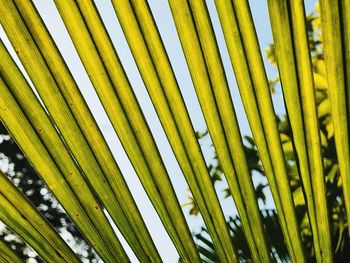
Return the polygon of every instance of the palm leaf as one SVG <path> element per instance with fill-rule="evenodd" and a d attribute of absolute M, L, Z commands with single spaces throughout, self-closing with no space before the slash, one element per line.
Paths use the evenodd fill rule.
<path fill-rule="evenodd" d="M 198 99 L 222 170 L 226 178 L 239 215 L 227 224 L 196 136 L 176 78 L 147 1 L 125 0 L 113 0 L 112 4 L 165 133 L 206 225 L 205 235 L 196 235 L 201 244 L 196 246 L 157 146 L 114 46 L 93 1 L 55 1 L 56 6 L 96 92 L 144 188 L 183 262 L 237 262 L 241 260 L 264 262 L 287 260 L 284 244 L 271 233 L 275 231 L 285 244 L 292 262 L 306 262 L 303 245 L 288 177 L 289 160 L 295 159 L 298 167 L 292 172 L 301 179 L 301 186 L 293 193 L 297 204 L 306 205 L 307 212 L 301 223 L 303 227 L 311 226 L 314 250 L 317 262 L 329 262 L 333 260 L 322 151 L 322 146 L 327 147 L 326 131 L 328 139 L 334 135 L 340 171 L 348 223 L 350 223 L 350 192 L 349 184 L 350 164 L 348 122 L 350 112 L 349 101 L 350 26 L 347 19 L 350 8 L 347 1 L 321 0 L 321 16 L 326 72 L 320 67 L 313 75 L 313 67 L 308 46 L 307 25 L 303 1 L 269 0 L 268 4 L 274 44 L 270 57 L 277 62 L 291 130 L 281 138 L 271 98 L 270 90 L 248 1 L 215 1 L 216 7 L 244 107 L 263 168 L 258 164 L 259 172 L 267 176 L 278 214 L 260 213 L 250 171 L 226 75 L 231 74 L 224 70 L 206 2 L 191 0 L 168 1 Z M 0 119 L 48 187 L 57 198 L 86 239 L 105 262 L 130 262 L 106 215 L 107 211 L 140 262 L 158 262 L 162 261 L 122 174 L 77 85 L 34 5 L 31 1 L 10 0 L 0 2 L 1 23 L 33 85 L 29 85 L 1 41 L 0 44 Z M 16 187 L 0 172 L 0 219 L 34 248 L 44 260 L 52 262 L 77 262 L 77 258 L 68 246 Z M 20 261 L 0 240 L 0 261 Z M 318 117 L 328 118 L 325 132 L 319 129 Z M 281 232 L 275 230 L 277 216 L 281 226 Z M 242 239 L 248 241 L 244 244 L 236 241 Z M 328 86 L 330 99 L 326 99 Z"/>

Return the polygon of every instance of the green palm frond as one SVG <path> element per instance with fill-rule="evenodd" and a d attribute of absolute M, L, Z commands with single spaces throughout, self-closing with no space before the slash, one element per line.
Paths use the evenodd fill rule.
<path fill-rule="evenodd" d="M 344 233 L 350 222 L 350 201 L 349 98 L 350 50 L 349 1 L 320 0 L 320 18 L 315 15 L 306 16 L 303 1 L 267 0 L 274 42 L 268 52 L 268 59 L 277 64 L 278 76 L 272 81 L 268 80 L 248 0 L 239 1 L 215 0 L 215 7 L 239 92 L 252 134 L 246 138 L 250 147 L 244 145 L 228 79 L 229 71 L 224 68 L 211 16 L 206 1 L 188 0 L 168 0 L 169 6 L 195 91 L 215 152 L 217 166 L 207 165 L 189 114 L 191 105 L 187 105 L 150 7 L 147 0 L 111 0 L 112 5 L 164 132 L 191 192 L 192 214 L 201 214 L 206 228 L 200 233 L 192 235 L 170 177 L 172 172 L 166 167 L 139 101 L 118 55 L 118 47 L 113 44 L 95 2 L 82 0 L 68 1 L 54 0 L 55 5 L 97 95 L 146 193 L 183 262 L 272 262 L 277 261 L 308 262 L 310 249 L 317 262 L 331 262 L 337 258 L 336 252 L 347 242 Z M 104 262 L 131 262 L 125 249 L 113 228 L 114 224 L 140 262 L 163 262 L 147 227 L 122 173 L 82 93 L 33 2 L 18 0 L 0 0 L 0 23 L 26 72 L 21 72 L 1 39 L 0 48 L 0 119 L 42 180 L 59 202 L 87 241 Z M 32 247 L 45 262 L 79 262 L 79 258 L 18 188 L 0 171 L 0 220 Z M 238 214 L 227 221 L 214 184 L 224 177 L 227 182 L 226 194 L 233 197 Z M 281 84 L 287 115 L 285 119 L 277 118 L 271 96 L 271 85 L 275 89 Z M 0 240 L 0 262 L 21 262 L 14 252 Z M 268 185 L 277 210 L 260 210 L 259 205 Z M 267 182 L 254 187 L 252 176 L 257 173 L 266 176 Z M 332 244 L 334 233 L 338 235 L 336 245 Z M 25 79 L 27 73 L 31 83 Z M 304 246 L 311 239 L 311 245 Z"/>

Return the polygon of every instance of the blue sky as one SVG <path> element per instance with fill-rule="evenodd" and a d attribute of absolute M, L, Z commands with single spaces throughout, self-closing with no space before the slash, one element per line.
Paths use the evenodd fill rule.
<path fill-rule="evenodd" d="M 160 222 L 139 181 L 103 109 L 83 68 L 59 16 L 52 2 L 35 0 L 38 9 L 64 57 L 91 109 L 118 163 L 137 202 L 161 255 L 165 262 L 177 262 L 177 253 Z M 186 203 L 188 194 L 187 186 L 170 148 L 137 69 L 111 5 L 108 1 L 95 1 L 98 7 L 132 85 L 140 103 L 172 180 L 181 204 Z M 167 1 L 149 0 L 150 5 L 179 83 L 183 96 L 188 107 L 191 119 L 196 130 L 203 132 L 206 128 L 181 48 L 176 32 Z M 236 85 L 233 72 L 220 27 L 213 0 L 207 0 L 208 6 L 214 27 L 231 91 L 242 134 L 251 134 Z M 267 6 L 266 1 L 256 0 L 250 0 L 253 15 L 261 48 L 264 50 L 272 41 L 271 31 L 269 23 Z M 227 215 L 232 215 L 235 211 L 232 199 L 224 200 L 222 204 Z M 187 217 L 192 230 L 198 229 L 202 224 L 200 217 Z M 213 155 L 209 140 L 204 140 L 203 144 L 206 158 L 209 162 Z M 283 106 L 281 94 L 279 93 L 273 98 L 279 113 L 283 112 Z M 269 78 L 276 77 L 276 70 L 269 64 L 265 62 Z M 314 9 L 314 1 L 307 1 L 307 14 Z M 133 261 L 137 262 L 132 252 L 128 249 Z M 0 31 L 0 35 L 6 44 L 4 33 Z M 188 215 L 188 208 L 184 208 L 184 213 Z M 273 206 L 272 202 L 268 202 L 268 206 Z M 224 195 L 219 192 L 220 197 Z"/>

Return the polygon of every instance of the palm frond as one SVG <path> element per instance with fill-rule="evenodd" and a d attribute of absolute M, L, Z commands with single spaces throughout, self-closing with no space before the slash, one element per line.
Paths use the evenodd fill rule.
<path fill-rule="evenodd" d="M 236 262 L 243 261 L 264 262 L 279 261 L 306 262 L 308 246 L 304 247 L 306 238 L 310 238 L 317 262 L 332 262 L 336 257 L 332 245 L 333 220 L 347 209 L 347 227 L 350 223 L 350 155 L 349 144 L 350 28 L 348 19 L 350 7 L 348 1 L 320 0 L 322 32 L 322 42 L 310 36 L 312 26 L 320 20 L 313 16 L 306 17 L 303 1 L 267 0 L 274 42 L 267 57 L 278 65 L 279 75 L 273 83 L 281 82 L 288 120 L 277 120 L 271 97 L 271 91 L 248 1 L 215 0 L 215 6 L 238 87 L 253 138 L 247 137 L 252 149 L 244 146 L 227 77 L 230 72 L 224 68 L 206 1 L 186 0 L 168 1 L 172 16 L 206 125 L 216 153 L 218 167 L 207 166 L 189 115 L 190 105 L 186 105 L 179 85 L 150 7 L 147 0 L 112 0 L 112 5 L 167 139 L 190 189 L 197 211 L 202 215 L 206 228 L 199 234 L 192 236 L 169 176 L 171 172 L 166 167 L 138 100 L 113 43 L 94 1 L 66 1 L 54 0 L 55 4 L 88 76 L 125 151 L 161 221 L 183 262 Z M 0 40 L 0 119 L 46 185 L 61 204 L 84 237 L 104 262 L 130 262 L 129 257 L 112 227 L 108 214 L 140 262 L 163 262 L 122 173 L 73 76 L 32 1 L 9 0 L 0 2 L 0 22 L 31 81 L 27 82 L 3 43 Z M 79 262 L 78 258 L 53 228 L 5 175 L 0 171 L 0 219 L 37 251 L 42 259 L 49 262 Z M 239 215 L 226 221 L 213 181 L 224 175 Z M 257 191 L 264 197 L 263 186 L 254 187 L 252 176 L 255 171 L 267 177 L 277 212 L 259 211 Z M 21 260 L 0 240 L 0 262 Z M 328 186 L 342 186 L 343 192 L 337 195 L 334 207 L 327 207 L 330 197 Z M 338 252 L 346 225 L 345 220 L 334 227 L 338 234 Z M 251 149 L 255 167 L 247 153 Z M 301 216 L 298 207 L 306 208 Z M 316 65 L 315 56 L 323 62 Z M 324 43 L 324 54 L 319 44 Z"/>

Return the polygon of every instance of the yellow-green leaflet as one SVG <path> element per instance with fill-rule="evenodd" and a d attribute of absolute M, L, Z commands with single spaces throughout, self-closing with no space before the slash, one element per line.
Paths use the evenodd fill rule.
<path fill-rule="evenodd" d="M 350 22 L 348 18 L 349 18 L 350 12 L 350 2 L 346 0 L 341 0 L 340 3 L 341 20 L 342 36 L 342 40 L 344 44 L 342 47 L 343 47 L 343 53 L 344 65 L 345 69 L 344 72 L 345 76 L 349 76 L 350 76 Z M 350 97 L 348 93 L 347 92 L 347 99 L 346 97 L 347 104 L 348 124 L 349 126 L 350 106 L 349 108 Z M 348 92 L 350 85 L 350 78 L 346 77 L 346 82 L 345 84 Z"/>
<path fill-rule="evenodd" d="M 115 223 L 139 259 L 144 262 L 153 261 L 160 261 L 160 258 L 126 183 L 104 139 L 73 78 L 63 60 L 59 52 L 34 7 L 29 1 L 16 1 L 18 9 L 30 33 L 35 40 L 43 60 L 45 60 L 47 67 L 46 71 L 51 71 L 53 77 L 58 84 L 58 88 L 62 93 L 64 100 L 60 94 L 56 94 L 54 98 L 50 99 L 52 95 L 48 89 L 38 89 L 45 104 L 55 104 L 56 108 L 69 107 L 82 133 L 81 137 L 85 139 L 87 144 L 92 149 L 89 155 L 88 150 L 81 152 L 81 148 L 76 148 L 77 151 L 72 150 L 93 187 Z M 26 43 L 21 41 L 23 49 L 27 48 Z M 78 136 L 79 132 L 73 136 Z M 82 155 L 77 155 L 80 151 Z M 91 157 L 87 161 L 87 156 Z"/>
<path fill-rule="evenodd" d="M 329 95 L 331 103 L 332 118 L 334 127 L 334 134 L 337 154 L 344 195 L 346 211 L 347 211 L 347 221 L 349 226 L 350 220 L 350 162 L 349 126 L 349 100 L 348 95 L 349 86 L 346 80 L 349 81 L 349 77 L 345 77 L 344 60 L 347 63 L 345 67 L 349 70 L 348 66 L 349 56 L 347 46 L 343 54 L 342 47 L 347 45 L 342 43 L 342 37 L 349 43 L 349 23 L 348 19 L 341 20 L 341 12 L 348 13 L 349 5 L 346 1 L 341 1 L 342 12 L 338 5 L 329 0 L 320 0 L 320 12 L 323 37 L 324 52 L 327 78 L 329 90 Z M 345 29 L 345 36 L 342 36 L 341 28 Z"/>
<path fill-rule="evenodd" d="M 230 244 L 231 240 L 225 220 L 216 194 L 213 186 L 193 128 L 165 49 L 148 5 L 147 1 L 121 1 L 117 0 L 112 2 L 116 13 L 118 17 L 143 79 L 154 106 L 179 164 L 187 181 L 207 227 L 216 249 L 221 258 L 224 258 L 223 244 Z"/>
<path fill-rule="evenodd" d="M 9 228 L 20 236 L 36 250 L 44 260 L 49 261 L 79 262 L 75 254 L 46 220 L 36 209 L 16 186 L 9 180 L 5 174 L 0 171 L 0 201 L 1 205 L 0 214 L 0 220 L 6 223 Z"/>
<path fill-rule="evenodd" d="M 93 85 L 116 132 L 144 187 L 181 257 L 186 262 L 199 262 L 199 256 L 169 178 L 151 133 L 122 66 L 96 9 L 92 2 L 84 1 L 77 3 L 65 1 L 54 1 L 57 7 Z"/>
<path fill-rule="evenodd" d="M 306 161 L 309 165 L 309 172 L 310 182 L 305 183 L 307 173 L 301 174 L 308 204 L 309 217 L 311 222 L 316 258 L 318 262 L 332 262 L 331 236 L 328 216 L 325 181 L 325 177 L 323 171 L 323 161 L 321 155 L 321 141 L 315 97 L 315 88 L 313 80 L 312 67 L 308 45 L 306 26 L 305 9 L 304 11 L 303 1 L 299 0 L 291 3 L 289 9 L 291 14 L 293 33 L 293 40 L 299 84 L 304 130 L 305 130 L 306 144 L 304 142 L 304 147 L 307 152 L 308 158 Z M 310 203 L 314 203 L 314 212 L 311 212 L 312 206 Z"/>

